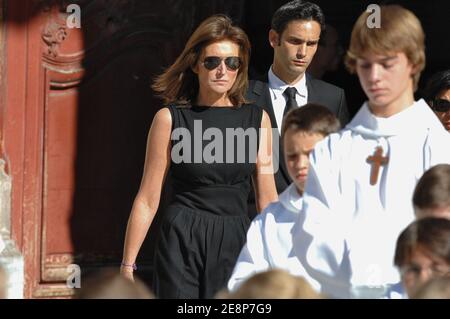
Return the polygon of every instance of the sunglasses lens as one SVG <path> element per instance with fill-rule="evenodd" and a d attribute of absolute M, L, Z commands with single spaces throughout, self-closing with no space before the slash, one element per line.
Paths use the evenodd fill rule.
<path fill-rule="evenodd" d="M 442 99 L 438 99 L 433 102 L 433 109 L 438 112 L 445 112 L 449 111 L 450 107 L 450 101 Z"/>
<path fill-rule="evenodd" d="M 204 60 L 204 65 L 206 69 L 211 70 L 215 69 L 216 68 L 220 65 L 221 61 L 220 57 L 219 57 L 209 56 L 211 57 L 206 57 Z"/>
<path fill-rule="evenodd" d="M 222 58 L 215 56 L 209 56 L 204 59 L 203 63 L 206 69 L 210 70 L 214 70 L 216 68 L 221 64 Z M 225 64 L 228 69 L 234 71 L 238 69 L 241 65 L 241 61 L 239 57 L 228 57 L 226 58 L 225 59 Z"/>
<path fill-rule="evenodd" d="M 241 62 L 239 57 L 228 57 L 225 59 L 225 63 L 228 69 L 235 71 L 236 70 L 240 68 Z"/>

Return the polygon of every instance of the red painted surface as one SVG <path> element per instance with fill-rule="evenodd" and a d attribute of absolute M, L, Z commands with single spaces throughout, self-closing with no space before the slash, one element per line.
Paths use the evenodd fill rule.
<path fill-rule="evenodd" d="M 74 292 L 65 286 L 66 266 L 74 262 L 88 268 L 115 266 L 120 262 L 126 223 L 134 195 L 139 185 L 144 157 L 146 136 L 154 114 L 160 107 L 159 102 L 155 100 L 149 87 L 152 77 L 168 64 L 173 54 L 169 46 L 168 32 L 153 27 L 154 19 L 147 13 L 155 10 L 150 3 L 140 2 L 141 9 L 126 12 L 123 8 L 109 8 L 106 14 L 101 1 L 90 6 L 82 29 L 66 29 L 64 15 L 55 7 L 36 7 L 37 1 L 9 1 L 6 21 L 4 85 L 5 95 L 2 102 L 4 152 L 8 158 L 13 183 L 12 206 L 12 234 L 25 258 L 25 297 L 68 297 Z M 150 265 L 153 238 L 145 243 L 141 259 Z"/>

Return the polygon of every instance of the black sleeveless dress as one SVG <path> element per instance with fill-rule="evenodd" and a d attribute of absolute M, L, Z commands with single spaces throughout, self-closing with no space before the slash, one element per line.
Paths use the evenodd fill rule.
<path fill-rule="evenodd" d="M 225 287 L 234 267 L 241 249 L 246 242 L 246 233 L 250 223 L 247 211 L 247 200 L 251 187 L 251 177 L 256 168 L 256 156 L 259 144 L 259 132 L 262 116 L 262 109 L 254 105 L 247 104 L 240 107 L 213 107 L 203 106 L 181 107 L 169 106 L 172 118 L 172 148 L 170 172 L 173 180 L 174 198 L 164 214 L 155 253 L 153 287 L 155 293 L 158 298 L 212 298 L 217 292 Z"/>

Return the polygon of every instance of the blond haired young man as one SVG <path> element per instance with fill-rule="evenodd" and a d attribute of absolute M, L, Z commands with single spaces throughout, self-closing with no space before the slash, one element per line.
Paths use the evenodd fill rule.
<path fill-rule="evenodd" d="M 399 234 L 415 217 L 411 199 L 417 181 L 428 168 L 439 163 L 450 163 L 448 148 L 450 137 L 424 100 L 414 101 L 413 94 L 425 64 L 424 35 L 420 22 L 412 12 L 397 5 L 380 6 L 381 28 L 371 28 L 368 24 L 370 12 L 364 12 L 358 19 L 353 29 L 346 63 L 351 72 L 356 72 L 368 99 L 354 118 L 340 133 L 331 135 L 317 145 L 310 158 L 310 170 L 304 194 L 304 205 L 305 221 L 298 221 L 294 241 L 294 250 L 297 256 L 306 260 L 311 276 L 321 284 L 322 292 L 337 298 L 379 298 L 393 296 L 388 294 L 401 281 L 393 262 L 396 240 Z M 311 244 L 304 250 L 303 243 L 308 236 L 312 238 Z"/>

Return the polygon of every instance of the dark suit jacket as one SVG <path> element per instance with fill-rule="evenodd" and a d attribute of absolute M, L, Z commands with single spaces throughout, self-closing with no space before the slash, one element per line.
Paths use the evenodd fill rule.
<path fill-rule="evenodd" d="M 308 92 L 308 103 L 315 103 L 323 105 L 329 108 L 339 119 L 343 128 L 349 122 L 349 115 L 344 90 L 326 82 L 314 78 L 306 74 L 306 84 Z M 251 80 L 249 84 L 249 88 L 246 95 L 247 100 L 263 108 L 268 113 L 273 128 L 278 128 L 277 124 L 271 98 L 268 81 L 267 73 L 264 78 L 257 80 Z M 289 177 L 284 158 L 283 146 L 280 140 L 279 134 L 273 137 L 278 139 L 279 151 L 273 154 L 274 160 L 278 160 L 279 168 L 275 175 L 275 179 L 277 190 L 279 194 L 285 190 L 292 182 L 291 178 Z M 256 214 L 254 192 L 251 192 L 248 203 L 249 207 L 249 214 L 252 219 Z"/>

